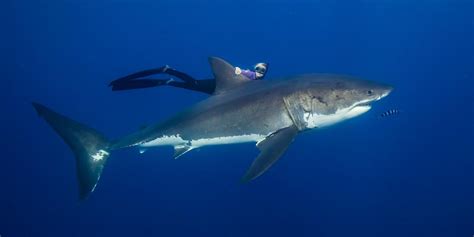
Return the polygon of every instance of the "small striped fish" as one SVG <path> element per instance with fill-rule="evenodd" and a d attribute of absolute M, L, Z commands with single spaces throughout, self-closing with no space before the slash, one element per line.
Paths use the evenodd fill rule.
<path fill-rule="evenodd" d="M 396 115 L 400 114 L 401 111 L 397 109 L 391 109 L 389 110 L 388 110 L 380 114 L 379 117 L 387 117 Z"/>

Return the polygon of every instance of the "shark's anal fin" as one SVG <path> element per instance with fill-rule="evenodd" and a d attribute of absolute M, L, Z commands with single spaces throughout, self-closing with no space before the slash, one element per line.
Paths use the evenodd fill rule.
<path fill-rule="evenodd" d="M 189 151 L 193 149 L 191 146 L 185 145 L 176 145 L 178 146 L 174 146 L 174 153 L 173 158 L 176 159 L 178 158 Z"/>
<path fill-rule="evenodd" d="M 281 129 L 274 133 L 270 135 L 262 141 L 257 144 L 257 146 L 261 152 L 257 158 L 256 158 L 247 172 L 242 179 L 243 182 L 247 182 L 256 178 L 262 174 L 276 162 L 284 153 L 295 137 L 298 133 L 298 128 L 294 125 Z"/>
<path fill-rule="evenodd" d="M 220 58 L 214 57 L 209 57 L 209 62 L 213 73 L 216 80 L 216 86 L 214 94 L 219 94 L 225 91 L 251 81 L 251 80 L 241 74 L 235 74 L 235 67 L 230 64 L 224 60 Z"/>

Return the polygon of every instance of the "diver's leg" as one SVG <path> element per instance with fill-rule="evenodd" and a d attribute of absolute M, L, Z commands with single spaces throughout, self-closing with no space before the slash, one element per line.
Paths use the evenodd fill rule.
<path fill-rule="evenodd" d="M 141 80 L 137 80 L 125 81 L 120 83 L 116 83 L 112 85 L 111 86 L 113 91 L 138 89 L 154 87 L 164 85 L 166 85 L 171 79 L 166 80 L 160 79 L 139 79 Z"/>
<path fill-rule="evenodd" d="M 178 78 L 188 83 L 193 83 L 197 80 L 185 73 L 174 69 L 170 67 L 167 65 L 161 67 L 153 69 L 149 69 L 130 74 L 126 76 L 117 79 L 111 82 L 109 85 L 110 86 L 127 81 L 129 81 L 140 78 L 145 77 L 156 74 L 166 73 L 167 74 Z"/>
<path fill-rule="evenodd" d="M 214 92 L 215 88 L 215 80 L 213 79 L 197 80 L 189 75 L 185 73 L 169 67 L 165 65 L 164 73 L 169 74 L 167 75 L 173 76 L 182 80 L 185 83 L 181 82 L 172 80 L 167 83 L 167 85 L 173 86 L 175 87 L 187 89 L 197 91 L 208 94 L 212 94 Z"/>
<path fill-rule="evenodd" d="M 185 73 L 176 70 L 166 65 L 162 67 L 154 69 L 150 69 L 134 73 L 121 78 L 114 80 L 108 85 L 111 86 L 113 91 L 120 90 L 127 90 L 152 87 L 164 85 L 169 85 L 175 87 L 187 89 L 197 91 L 208 94 L 212 94 L 215 89 L 215 79 L 197 80 Z M 180 79 L 185 82 L 175 81 L 171 79 L 167 80 L 153 79 L 140 79 L 143 77 L 149 76 L 155 74 L 161 74 L 162 72 Z"/>
<path fill-rule="evenodd" d="M 212 94 L 214 93 L 216 86 L 216 80 L 214 79 L 205 79 L 201 80 L 196 80 L 196 84 L 195 88 L 199 91 L 204 92 L 202 93 Z"/>
<path fill-rule="evenodd" d="M 138 80 L 125 81 L 123 82 L 114 84 L 111 86 L 113 91 L 127 90 L 147 88 L 165 85 L 196 91 L 208 94 L 212 94 L 215 89 L 215 79 L 196 80 L 195 83 L 190 83 L 178 81 L 171 79 L 166 80 L 160 79 L 140 79 Z"/>
<path fill-rule="evenodd" d="M 166 83 L 167 85 L 180 88 L 196 91 L 208 94 L 212 94 L 214 92 L 215 88 L 215 80 L 213 79 L 206 79 L 204 80 L 196 80 L 192 83 L 182 82 L 171 80 Z"/>

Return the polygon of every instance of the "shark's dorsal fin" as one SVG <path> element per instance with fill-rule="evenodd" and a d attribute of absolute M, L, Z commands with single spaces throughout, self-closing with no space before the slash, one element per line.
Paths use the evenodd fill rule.
<path fill-rule="evenodd" d="M 214 94 L 219 94 L 230 89 L 246 83 L 252 81 L 243 75 L 235 73 L 235 67 L 230 64 L 224 60 L 220 58 L 216 57 L 209 57 L 209 62 L 216 81 L 216 86 Z"/>

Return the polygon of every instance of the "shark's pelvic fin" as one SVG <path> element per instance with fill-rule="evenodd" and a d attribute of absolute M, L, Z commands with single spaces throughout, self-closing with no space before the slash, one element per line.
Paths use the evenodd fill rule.
<path fill-rule="evenodd" d="M 193 149 L 191 146 L 185 145 L 176 145 L 178 146 L 174 146 L 174 153 L 173 158 L 176 159 L 178 158 L 189 151 Z"/>
<path fill-rule="evenodd" d="M 76 158 L 76 169 L 79 185 L 79 189 L 80 199 L 84 199 L 94 190 L 101 175 L 103 169 L 109 156 L 109 151 L 108 149 L 109 143 L 105 137 L 93 129 L 57 113 L 46 107 L 37 103 L 32 103 L 39 116 L 43 117 L 46 121 L 70 147 Z"/>
<path fill-rule="evenodd" d="M 247 172 L 242 179 L 243 182 L 247 182 L 256 178 L 262 174 L 283 155 L 287 148 L 291 143 L 294 139 L 298 132 L 298 128 L 294 125 L 281 129 L 274 133 L 270 135 L 262 141 L 257 144 L 257 146 L 261 152 L 257 158 L 256 158 Z"/>
<path fill-rule="evenodd" d="M 209 62 L 213 73 L 216 80 L 216 86 L 214 94 L 219 94 L 223 92 L 233 88 L 251 81 L 243 75 L 235 73 L 235 67 L 230 64 L 224 60 L 220 58 L 214 57 L 209 57 Z"/>

